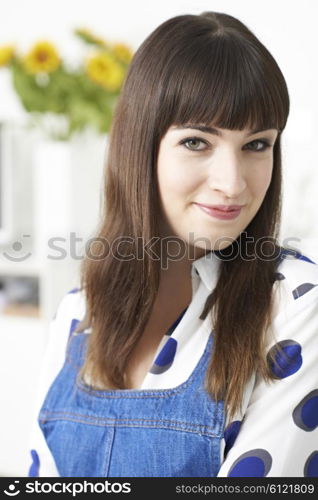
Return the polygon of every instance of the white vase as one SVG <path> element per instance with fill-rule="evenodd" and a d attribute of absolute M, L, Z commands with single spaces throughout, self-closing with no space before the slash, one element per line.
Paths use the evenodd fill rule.
<path fill-rule="evenodd" d="M 48 252 L 52 238 L 65 238 L 65 249 L 70 257 L 71 232 L 79 239 L 76 250 L 84 250 L 85 241 L 95 234 L 95 230 L 99 221 L 102 189 L 102 178 L 105 153 L 107 146 L 107 138 L 85 133 L 70 141 L 41 141 L 36 148 L 34 158 L 35 198 L 36 254 L 39 259 L 47 258 Z"/>

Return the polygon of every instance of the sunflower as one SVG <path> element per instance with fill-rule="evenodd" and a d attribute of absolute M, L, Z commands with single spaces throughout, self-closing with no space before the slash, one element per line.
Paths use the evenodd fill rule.
<path fill-rule="evenodd" d="M 10 45 L 7 45 L 0 47 L 0 67 L 8 65 L 10 63 L 14 56 L 14 51 L 15 53 L 14 47 Z"/>
<path fill-rule="evenodd" d="M 112 46 L 112 48 L 113 52 L 116 57 L 123 62 L 127 64 L 131 61 L 133 54 L 132 50 L 126 45 L 121 43 L 117 43 Z"/>
<path fill-rule="evenodd" d="M 56 70 L 60 64 L 60 59 L 58 54 L 54 46 L 50 43 L 46 41 L 40 41 L 34 45 L 26 56 L 23 61 L 25 67 L 28 72 L 33 74 L 42 73 L 50 73 Z"/>
<path fill-rule="evenodd" d="M 106 52 L 100 52 L 93 56 L 87 61 L 86 70 L 87 74 L 91 80 L 100 85 L 108 90 L 113 91 L 118 91 L 122 83 L 124 76 L 124 71 L 122 67 L 116 61 L 113 56 Z"/>

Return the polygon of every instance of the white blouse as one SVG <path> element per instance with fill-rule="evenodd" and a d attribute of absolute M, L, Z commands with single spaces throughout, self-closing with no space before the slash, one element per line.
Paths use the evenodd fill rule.
<path fill-rule="evenodd" d="M 288 356 L 277 359 L 279 368 L 272 368 L 280 379 L 267 384 L 255 374 L 246 385 L 241 412 L 231 422 L 227 421 L 221 447 L 221 464 L 218 477 L 254 477 L 254 469 L 262 468 L 264 477 L 318 477 L 318 267 L 308 257 L 287 255 L 278 268 L 279 278 L 274 285 L 275 310 L 271 329 L 276 341 L 268 339 L 267 353 L 277 341 Z M 216 285 L 220 260 L 211 252 L 193 262 L 191 270 L 192 284 L 192 301 L 160 342 L 151 368 L 139 389 L 159 389 L 173 388 L 188 379 L 204 351 L 212 328 L 210 314 L 203 320 L 199 319 L 206 299 Z M 68 337 L 73 319 L 82 319 L 85 312 L 84 292 L 74 289 L 63 298 L 49 327 L 49 339 L 42 365 L 34 414 L 34 422 L 29 442 L 33 462 L 29 471 L 30 476 L 59 476 L 55 463 L 37 421 L 38 414 L 48 390 L 63 365 Z"/>

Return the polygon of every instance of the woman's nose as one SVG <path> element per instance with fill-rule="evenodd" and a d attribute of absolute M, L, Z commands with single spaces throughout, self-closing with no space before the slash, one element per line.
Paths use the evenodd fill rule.
<path fill-rule="evenodd" d="M 246 188 L 247 184 L 244 170 L 239 160 L 235 154 L 227 152 L 218 155 L 214 157 L 210 166 L 209 171 L 208 183 L 210 188 L 213 190 L 220 191 L 227 197 L 237 199 Z"/>

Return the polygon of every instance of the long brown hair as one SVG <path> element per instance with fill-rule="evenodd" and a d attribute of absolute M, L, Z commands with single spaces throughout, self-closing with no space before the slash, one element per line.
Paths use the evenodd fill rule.
<path fill-rule="evenodd" d="M 277 128 L 279 132 L 273 151 L 273 170 L 271 182 L 259 211 L 245 230 L 248 237 L 253 237 L 254 244 L 248 246 L 250 259 L 243 258 L 240 250 L 233 259 L 233 246 L 241 247 L 241 234 L 232 245 L 217 253 L 221 260 L 216 288 L 206 302 L 201 318 L 210 313 L 213 320 L 215 338 L 213 351 L 206 377 L 206 389 L 216 400 L 224 399 L 227 410 L 231 416 L 240 408 L 244 387 L 256 369 L 267 381 L 273 377 L 265 358 L 265 334 L 271 322 L 273 286 L 277 260 L 273 258 L 258 258 L 257 243 L 263 237 L 263 254 L 270 255 L 279 232 L 281 205 L 281 157 L 280 134 L 285 127 L 289 111 L 289 97 L 284 77 L 271 54 L 246 26 L 232 16 L 215 12 L 205 12 L 199 15 L 179 15 L 164 22 L 144 41 L 133 57 L 116 109 L 110 134 L 108 155 L 105 171 L 104 216 L 81 270 L 81 286 L 85 291 L 87 309 L 85 319 L 78 325 L 77 332 L 91 325 L 86 360 L 82 370 L 97 387 L 125 389 L 125 370 L 133 348 L 142 334 L 152 311 L 160 281 L 160 260 L 152 259 L 146 252 L 143 259 L 130 259 L 140 251 L 140 241 L 147 242 L 158 234 L 160 207 L 156 173 L 157 156 L 161 139 L 172 124 L 198 123 L 234 130 L 246 127 L 266 129 Z M 117 250 L 112 246 L 119 238 L 121 242 Z M 159 243 L 152 248 L 160 255 Z M 93 244 L 104 251 L 95 253 Z M 275 256 L 279 247 L 275 244 Z"/>

